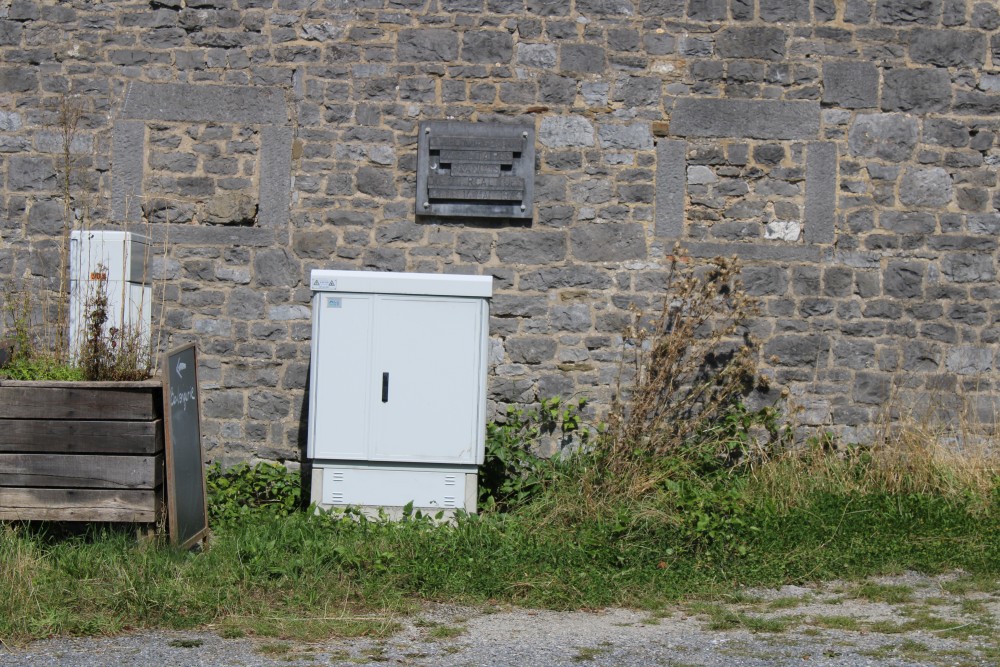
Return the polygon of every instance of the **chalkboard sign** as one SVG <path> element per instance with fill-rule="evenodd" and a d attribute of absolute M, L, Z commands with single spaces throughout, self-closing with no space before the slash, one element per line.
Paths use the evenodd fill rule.
<path fill-rule="evenodd" d="M 207 507 L 200 425 L 200 402 L 197 379 L 197 356 L 195 346 L 191 344 L 167 353 L 163 370 L 167 480 L 168 524 L 172 543 L 184 549 L 189 548 L 202 538 L 207 531 Z"/>

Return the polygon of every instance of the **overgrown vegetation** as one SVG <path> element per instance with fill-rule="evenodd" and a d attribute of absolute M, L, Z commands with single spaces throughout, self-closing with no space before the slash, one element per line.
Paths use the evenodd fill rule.
<path fill-rule="evenodd" d="M 664 314 L 647 321 L 647 333 L 633 337 L 618 400 L 600 428 L 592 406 L 580 401 L 548 400 L 535 409 L 512 408 L 501 423 L 490 425 L 479 515 L 458 514 L 450 523 L 408 509 L 400 522 L 367 518 L 356 511 L 320 512 L 303 508 L 299 474 L 270 464 L 211 469 L 209 479 L 212 539 L 201 554 L 140 545 L 128 533 L 98 528 L 67 538 L 42 525 L 7 525 L 0 530 L 0 638 L 7 642 L 55 634 L 113 632 L 125 628 L 211 626 L 230 637 L 246 633 L 312 639 L 333 635 L 382 634 L 393 631 L 395 615 L 412 610 L 414 598 L 468 602 L 494 601 L 559 608 L 631 605 L 660 609 L 665 602 L 691 596 L 715 597 L 740 586 L 776 585 L 828 578 L 854 578 L 909 569 L 931 572 L 960 568 L 978 580 L 996 583 L 1000 573 L 1000 486 L 995 455 L 985 450 L 973 459 L 948 456 L 949 440 L 934 430 L 888 428 L 872 446 L 849 446 L 825 435 L 801 446 L 789 446 L 779 405 L 750 410 L 744 394 L 756 384 L 751 343 L 740 326 L 753 307 L 741 294 L 733 265 L 718 262 L 705 271 L 674 265 L 684 290 L 665 300 Z M 564 446 L 559 456 L 544 458 L 537 453 L 553 440 Z M 719 616 L 718 623 L 750 627 L 752 618 Z M 865 595 L 886 597 L 896 591 L 871 588 Z M 714 345 L 671 339 L 698 335 Z"/>
<path fill-rule="evenodd" d="M 0 292 L 0 344 L 7 352 L 0 355 L 0 377 L 19 380 L 139 380 L 149 378 L 153 373 L 152 334 L 136 326 L 106 326 L 110 318 L 108 284 L 107 279 L 95 281 L 98 287 L 84 296 L 83 335 L 80 341 L 70 341 L 70 240 L 74 226 L 89 229 L 92 176 L 85 168 L 93 164 L 89 157 L 78 152 L 79 131 L 86 119 L 88 108 L 84 99 L 76 95 L 63 95 L 54 109 L 50 108 L 54 127 L 60 139 L 60 150 L 57 161 L 59 187 L 63 210 L 58 249 L 59 270 L 54 309 L 49 308 L 48 292 L 24 281 L 5 285 Z M 97 273 L 107 275 L 106 267 L 98 267 Z"/>
<path fill-rule="evenodd" d="M 101 281 L 85 300 L 85 323 L 83 337 L 75 356 L 66 356 L 46 338 L 46 326 L 36 320 L 31 296 L 25 290 L 16 290 L 9 286 L 4 291 L 5 314 L 0 320 L 6 327 L 5 337 L 9 346 L 9 359 L 0 368 L 0 377 L 19 380 L 57 380 L 130 381 L 147 379 L 152 375 L 153 357 L 148 332 L 132 326 L 109 327 L 109 299 L 107 282 Z"/>

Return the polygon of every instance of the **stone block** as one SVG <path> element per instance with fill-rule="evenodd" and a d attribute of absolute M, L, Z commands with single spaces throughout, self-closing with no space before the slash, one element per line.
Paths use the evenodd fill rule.
<path fill-rule="evenodd" d="M 852 398 L 856 403 L 883 406 L 891 396 L 892 384 L 890 377 L 881 374 L 869 373 L 858 373 L 855 378 L 852 394 Z"/>
<path fill-rule="evenodd" d="M 41 234 L 51 237 L 57 237 L 62 233 L 66 216 L 62 202 L 57 200 L 37 200 L 32 203 L 30 207 L 27 221 L 28 225 L 28 232 L 36 234 Z"/>
<path fill-rule="evenodd" d="M 805 232 L 806 240 L 812 243 L 833 243 L 835 234 L 837 203 L 836 199 L 838 159 L 836 145 L 830 142 L 816 142 L 808 145 L 806 171 Z"/>
<path fill-rule="evenodd" d="M 39 85 L 37 72 L 34 68 L 27 66 L 20 66 L 16 67 L 0 67 L 0 93 L 22 93 L 31 92 L 37 90 Z"/>
<path fill-rule="evenodd" d="M 275 87 L 257 86 L 228 86 L 185 84 L 171 84 L 132 82 L 129 87 L 122 112 L 122 119 L 138 119 L 155 121 L 256 123 L 263 124 L 284 124 L 289 120 L 283 90 Z"/>
<path fill-rule="evenodd" d="M 655 77 L 631 76 L 626 78 L 619 80 L 615 87 L 615 99 L 621 101 L 629 107 L 659 106 L 661 98 L 661 91 L 662 81 Z"/>
<path fill-rule="evenodd" d="M 405 271 L 407 266 L 405 250 L 396 248 L 373 248 L 364 253 L 362 260 L 362 265 L 364 269 L 383 271 Z"/>
<path fill-rule="evenodd" d="M 997 278 L 992 255 L 985 254 L 950 253 L 941 258 L 941 273 L 947 279 L 956 283 L 979 282 L 992 282 Z"/>
<path fill-rule="evenodd" d="M 523 66 L 532 67 L 547 70 L 553 70 L 556 66 L 558 59 L 556 45 L 548 44 L 520 43 L 517 46 L 517 63 Z"/>
<path fill-rule="evenodd" d="M 785 58 L 787 35 L 785 31 L 779 28 L 767 27 L 734 27 L 721 30 L 716 37 L 716 53 L 723 58 L 779 61 Z"/>
<path fill-rule="evenodd" d="M 217 391 L 205 392 L 202 404 L 205 418 L 214 419 L 241 419 L 245 416 L 244 401 L 244 394 L 240 391 Z"/>
<path fill-rule="evenodd" d="M 298 262 L 286 249 L 279 247 L 258 252 L 253 264 L 257 284 L 261 286 L 290 287 L 296 286 L 301 281 L 301 267 Z"/>
<path fill-rule="evenodd" d="M 992 2 L 980 2 L 974 5 L 972 16 L 972 27 L 986 31 L 993 31 L 1000 28 L 1000 9 Z"/>
<path fill-rule="evenodd" d="M 604 73 L 606 66 L 606 56 L 604 48 L 591 44 L 561 44 L 560 49 L 560 71 L 575 73 Z"/>
<path fill-rule="evenodd" d="M 557 345 L 556 341 L 549 337 L 518 337 L 516 338 L 507 338 L 504 343 L 507 358 L 514 363 L 537 364 L 550 360 L 554 358 Z"/>
<path fill-rule="evenodd" d="M 650 150 L 654 147 L 653 138 L 648 123 L 636 123 L 629 125 L 620 125 L 602 124 L 597 128 L 601 147 L 608 149 L 631 150 Z"/>
<path fill-rule="evenodd" d="M 671 115 L 671 129 L 674 135 L 680 137 L 712 137 L 761 139 L 766 140 L 807 139 L 819 136 L 820 108 L 818 103 L 807 101 L 786 101 L 694 98 L 679 98 Z"/>
<path fill-rule="evenodd" d="M 881 108 L 887 111 L 905 111 L 920 114 L 944 111 L 950 106 L 952 89 L 950 76 L 947 70 L 936 68 L 890 70 L 885 72 Z"/>
<path fill-rule="evenodd" d="M 7 132 L 15 132 L 21 128 L 22 124 L 22 118 L 20 114 L 16 112 L 0 111 L 0 131 Z"/>
<path fill-rule="evenodd" d="M 936 207 L 945 206 L 952 201 L 953 193 L 953 184 L 951 176 L 945 169 L 938 167 L 925 169 L 912 167 L 906 169 L 901 180 L 899 191 L 899 198 L 903 204 L 913 206 L 932 206 Z"/>
<path fill-rule="evenodd" d="M 834 105 L 847 109 L 868 108 L 877 106 L 879 74 L 874 63 L 861 61 L 831 61 L 823 64 L 823 103 Z"/>
<path fill-rule="evenodd" d="M 970 133 L 966 125 L 952 120 L 939 118 L 929 118 L 923 120 L 923 138 L 924 142 L 950 147 L 960 148 L 969 145 Z"/>
<path fill-rule="evenodd" d="M 587 265 L 576 265 L 572 264 L 566 266 L 545 268 L 532 272 L 522 274 L 519 281 L 520 288 L 524 290 L 543 291 L 571 288 L 606 289 L 610 287 L 612 282 L 607 272 Z"/>
<path fill-rule="evenodd" d="M 522 378 L 504 378 L 492 377 L 488 386 L 489 397 L 494 400 L 506 403 L 523 404 L 532 402 L 536 399 L 534 384 L 530 379 Z"/>
<path fill-rule="evenodd" d="M 937 224 L 934 215 L 930 213 L 909 211 L 905 212 L 891 211 L 884 211 L 879 214 L 879 224 L 881 228 L 893 231 L 902 234 L 934 234 Z"/>
<path fill-rule="evenodd" d="M 608 30 L 607 39 L 608 48 L 616 51 L 635 52 L 639 50 L 641 43 L 640 34 L 638 30 L 630 28 L 612 28 Z"/>
<path fill-rule="evenodd" d="M 683 0 L 639 0 L 639 11 L 642 16 L 671 17 L 681 17 L 684 15 L 685 3 Z"/>
<path fill-rule="evenodd" d="M 567 249 L 567 241 L 565 232 L 553 231 L 506 231 L 499 234 L 496 246 L 496 253 L 499 260 L 505 264 L 547 264 L 553 262 L 559 262 L 565 260 Z"/>
<path fill-rule="evenodd" d="M 686 157 L 687 147 L 686 142 L 674 140 L 660 140 L 656 147 L 657 168 L 656 173 L 655 230 L 656 237 L 679 238 L 684 231 L 686 188 L 685 184 L 686 174 Z"/>
<path fill-rule="evenodd" d="M 706 185 L 716 183 L 720 180 L 714 170 L 708 166 L 700 165 L 687 166 L 687 174 L 686 179 L 688 185 Z"/>
<path fill-rule="evenodd" d="M 766 342 L 764 346 L 764 356 L 771 363 L 778 366 L 819 367 L 826 367 L 830 349 L 830 341 L 827 336 L 814 334 L 784 334 L 775 336 Z"/>
<path fill-rule="evenodd" d="M 933 25 L 940 19 L 942 10 L 941 0 L 877 0 L 875 10 L 876 19 L 881 23 L 896 25 L 918 24 Z"/>
<path fill-rule="evenodd" d="M 948 371 L 962 375 L 977 375 L 987 373 L 993 369 L 994 351 L 990 348 L 978 347 L 966 345 L 962 345 L 949 350 L 946 357 L 945 366 Z"/>
<path fill-rule="evenodd" d="M 210 224 L 239 225 L 253 225 L 256 220 L 258 209 L 257 202 L 250 195 L 240 192 L 223 192 L 214 195 L 207 203 L 202 220 Z"/>
<path fill-rule="evenodd" d="M 260 392 L 249 392 L 247 414 L 251 419 L 269 422 L 273 422 L 281 420 L 288 416 L 291 404 L 290 398 L 286 395 L 275 392 L 266 391 Z"/>
<path fill-rule="evenodd" d="M 546 146 L 554 148 L 577 147 L 591 147 L 595 145 L 594 128 L 590 121 L 581 116 L 575 115 L 568 116 L 547 116 L 542 119 L 538 135 L 539 142 Z"/>
<path fill-rule="evenodd" d="M 811 21 L 810 0 L 760 0 L 759 10 L 761 20 L 768 22 L 807 22 Z"/>
<path fill-rule="evenodd" d="M 394 176 L 392 170 L 372 167 L 362 167 L 357 170 L 356 177 L 356 187 L 359 192 L 376 197 L 393 198 L 397 195 Z"/>
<path fill-rule="evenodd" d="M 647 252 L 644 227 L 637 223 L 605 223 L 579 225 L 571 230 L 571 244 L 573 255 L 580 261 L 615 262 L 646 258 Z"/>
<path fill-rule="evenodd" d="M 909 36 L 909 54 L 914 63 L 933 65 L 941 67 L 980 67 L 985 63 L 986 49 L 986 36 L 979 32 L 951 29 L 937 30 L 925 29 L 912 30 Z"/>
<path fill-rule="evenodd" d="M 590 330 L 592 326 L 592 319 L 589 305 L 584 304 L 574 304 L 567 306 L 553 306 L 549 313 L 549 324 L 555 331 L 578 332 L 585 332 Z"/>
<path fill-rule="evenodd" d="M 630 0 L 577 0 L 576 5 L 576 11 L 586 16 L 588 15 L 604 17 L 630 17 L 635 15 L 635 8 L 634 3 Z"/>
<path fill-rule="evenodd" d="M 58 182 L 56 169 L 52 159 L 45 157 L 34 157 L 15 155 L 10 158 L 8 164 L 8 183 L 10 190 L 35 192 L 42 191 L 58 191 Z"/>
<path fill-rule="evenodd" d="M 860 114 L 855 119 L 848 136 L 848 145 L 852 155 L 866 157 L 875 157 L 894 162 L 901 162 L 910 158 L 916 145 L 918 136 L 916 119 L 902 114 Z"/>
<path fill-rule="evenodd" d="M 687 15 L 690 20 L 703 21 L 717 21 L 726 20 L 728 13 L 728 4 L 727 0 L 689 0 L 688 4 Z"/>
<path fill-rule="evenodd" d="M 915 261 L 890 261 L 883 277 L 883 287 L 885 295 L 898 298 L 907 299 L 922 297 L 923 292 L 923 282 L 926 271 L 926 266 L 923 262 Z"/>
<path fill-rule="evenodd" d="M 876 355 L 874 342 L 850 339 L 842 339 L 833 346 L 833 362 L 835 367 L 861 370 L 873 367 Z"/>
<path fill-rule="evenodd" d="M 783 295 L 787 292 L 789 284 L 788 272 L 785 268 L 777 266 L 748 266 L 743 268 L 740 274 L 740 279 L 747 294 L 754 296 L 770 296 Z"/>
<path fill-rule="evenodd" d="M 505 31 L 491 30 L 479 30 L 463 33 L 461 55 L 462 59 L 468 62 L 476 63 L 505 64 L 510 62 L 513 55 L 513 40 L 511 34 Z"/>
<path fill-rule="evenodd" d="M 458 33 L 451 30 L 429 28 L 425 29 L 405 29 L 400 31 L 397 38 L 397 56 L 400 61 L 407 62 L 451 62 L 458 59 L 459 53 Z"/>
<path fill-rule="evenodd" d="M 331 231 L 296 231 L 293 235 L 292 247 L 296 255 L 303 258 L 327 260 L 333 255 L 337 247 L 337 238 Z"/>

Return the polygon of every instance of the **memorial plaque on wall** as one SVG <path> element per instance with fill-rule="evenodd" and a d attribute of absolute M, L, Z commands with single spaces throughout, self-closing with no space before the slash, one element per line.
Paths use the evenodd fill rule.
<path fill-rule="evenodd" d="M 534 126 L 452 121 L 429 121 L 420 124 L 418 146 L 416 212 L 418 216 L 531 219 L 533 215 L 534 154 Z"/>

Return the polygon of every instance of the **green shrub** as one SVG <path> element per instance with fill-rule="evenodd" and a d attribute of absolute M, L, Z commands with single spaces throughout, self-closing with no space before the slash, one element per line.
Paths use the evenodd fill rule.
<path fill-rule="evenodd" d="M 214 463 L 208 467 L 206 481 L 209 515 L 212 522 L 230 522 L 248 515 L 262 512 L 280 517 L 288 516 L 302 508 L 302 487 L 299 473 L 289 471 L 283 466 L 266 462 L 261 462 L 252 467 L 244 462 L 224 470 L 219 463 Z"/>
<path fill-rule="evenodd" d="M 557 437 L 562 441 L 576 437 L 579 454 L 586 453 L 591 434 L 582 424 L 582 413 L 587 404 L 585 399 L 564 403 L 558 398 L 542 399 L 537 409 L 529 410 L 509 406 L 504 421 L 487 423 L 484 464 L 479 468 L 479 501 L 482 506 L 505 511 L 527 503 L 544 490 L 545 485 L 565 462 L 560 451 L 547 458 L 538 453 L 542 437 Z"/>

